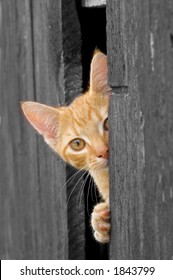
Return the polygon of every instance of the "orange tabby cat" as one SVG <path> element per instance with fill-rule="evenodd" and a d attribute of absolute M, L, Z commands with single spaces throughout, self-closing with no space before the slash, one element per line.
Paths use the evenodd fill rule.
<path fill-rule="evenodd" d="M 92 215 L 91 222 L 96 240 L 105 243 L 109 241 L 109 233 L 110 229 L 109 216 L 109 182 L 108 159 L 109 154 L 108 141 L 108 103 L 109 101 L 110 89 L 107 84 L 107 58 L 102 52 L 96 52 L 91 62 L 90 77 L 90 86 L 88 91 L 84 94 L 76 98 L 69 106 L 59 107 L 51 107 L 35 102 L 22 102 L 22 108 L 26 117 L 33 127 L 43 136 L 46 143 L 55 151 L 60 155 L 63 160 L 69 163 L 76 168 L 88 170 L 95 182 L 102 197 L 103 201 L 95 206 Z"/>

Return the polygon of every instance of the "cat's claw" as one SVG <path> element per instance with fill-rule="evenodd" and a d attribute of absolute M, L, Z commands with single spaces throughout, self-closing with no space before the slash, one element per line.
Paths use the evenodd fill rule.
<path fill-rule="evenodd" d="M 110 239 L 109 233 L 110 231 L 110 213 L 108 204 L 105 202 L 103 203 L 97 204 L 94 208 L 93 212 L 92 213 L 91 222 L 94 232 L 94 236 L 96 240 L 102 243 L 108 243 Z"/>

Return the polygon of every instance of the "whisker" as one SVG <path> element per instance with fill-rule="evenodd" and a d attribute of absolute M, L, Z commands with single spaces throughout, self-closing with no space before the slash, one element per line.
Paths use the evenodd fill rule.
<path fill-rule="evenodd" d="M 86 180 L 86 178 L 81 187 L 81 191 L 80 189 L 77 199 L 78 210 L 80 210 L 82 201 L 82 198 L 85 186 Z M 79 199 L 79 203 L 78 205 L 78 201 Z"/>
<path fill-rule="evenodd" d="M 89 185 L 91 185 L 91 196 L 92 202 L 95 202 L 95 200 L 93 196 L 93 192 L 94 190 L 92 189 L 95 189 L 94 182 L 93 183 L 93 179 L 90 175 L 90 178 Z"/>
<path fill-rule="evenodd" d="M 89 193 L 91 189 L 91 185 L 89 180 L 89 184 L 87 192 L 87 213 L 89 216 Z"/>
<path fill-rule="evenodd" d="M 88 171 L 85 171 L 76 183 L 73 188 L 67 200 L 66 206 L 67 204 L 68 206 L 68 203 L 72 194 L 77 186 L 79 182 Z"/>
<path fill-rule="evenodd" d="M 100 167 L 98 163 L 94 162 L 91 162 L 89 166 L 90 171 L 91 169 L 98 170 L 99 170 L 99 166 Z"/>
<path fill-rule="evenodd" d="M 94 203 L 93 197 L 92 190 L 92 183 L 91 185 L 92 178 L 90 174 L 89 185 L 88 183 L 90 190 L 91 188 L 91 198 Z"/>
<path fill-rule="evenodd" d="M 81 171 L 85 170 L 86 167 L 88 167 L 88 164 L 86 165 L 82 168 L 74 173 L 64 184 L 61 188 L 59 193 L 58 198 L 59 198 L 64 188 L 70 180 L 74 179 Z"/>
<path fill-rule="evenodd" d="M 82 196 L 84 192 L 84 188 L 85 188 L 88 177 L 90 174 L 88 173 L 81 187 L 81 189 L 78 196 L 79 200 L 79 210 L 82 202 Z"/>
<path fill-rule="evenodd" d="M 93 183 L 94 191 L 96 203 L 98 203 L 98 198 L 96 184 L 95 186 L 94 181 Z"/>

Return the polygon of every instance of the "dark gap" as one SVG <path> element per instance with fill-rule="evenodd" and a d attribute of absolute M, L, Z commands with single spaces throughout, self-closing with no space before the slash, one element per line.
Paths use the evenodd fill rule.
<path fill-rule="evenodd" d="M 90 220 L 91 220 L 91 214 L 95 205 L 100 202 L 100 199 L 99 194 L 95 185 L 92 178 L 89 178 L 87 181 L 85 189 L 85 206 L 86 226 L 86 230 L 85 228 L 86 234 L 86 259 L 89 260 L 99 260 L 108 259 L 108 250 L 107 245 L 102 244 L 96 241 L 93 236 Z M 92 184 L 91 182 L 92 179 Z"/>
<path fill-rule="evenodd" d="M 170 36 L 171 46 L 173 49 L 173 34 L 171 32 Z"/>
<path fill-rule="evenodd" d="M 81 27 L 82 41 L 82 55 L 83 77 L 83 90 L 86 91 L 89 85 L 90 65 L 94 50 L 98 49 L 106 54 L 106 8 L 82 8 L 77 4 L 78 15 Z M 103 245 L 99 243 L 94 239 L 90 223 L 91 215 L 93 208 L 100 200 L 99 195 L 97 190 L 96 190 L 94 185 L 90 187 L 91 181 L 91 177 L 87 181 L 85 189 L 85 204 L 86 226 L 86 259 L 91 260 L 108 259 L 108 252 L 107 245 Z"/>
<path fill-rule="evenodd" d="M 78 11 L 79 19 L 81 25 L 82 43 L 82 55 L 83 77 L 83 86 L 84 92 L 88 87 L 89 81 L 90 63 L 95 49 L 99 49 L 106 54 L 106 8 L 84 8 L 78 7 Z"/>

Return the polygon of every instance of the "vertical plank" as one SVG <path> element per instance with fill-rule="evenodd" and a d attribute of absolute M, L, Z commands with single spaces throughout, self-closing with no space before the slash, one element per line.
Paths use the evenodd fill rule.
<path fill-rule="evenodd" d="M 29 1 L 1 1 L 2 17 L 1 28 L 2 39 L 1 43 L 2 63 L 2 77 L 0 101 L 1 127 L 0 125 L 1 139 L 0 165 L 1 169 L 0 189 L 1 193 L 0 198 L 1 227 L 0 250 L 1 259 L 15 259 L 32 258 L 37 255 L 35 235 L 33 226 L 34 222 L 33 200 L 35 191 L 34 187 L 38 184 L 36 153 L 36 137 L 24 130 L 24 122 L 21 115 L 19 103 L 20 100 L 28 98 L 32 99 L 34 95 L 33 76 L 32 44 L 31 35 L 30 6 Z M 18 17 L 20 13 L 24 17 Z"/>
<path fill-rule="evenodd" d="M 114 129 L 111 130 L 110 145 L 110 152 L 111 156 L 110 160 L 111 194 L 111 223 L 112 227 L 111 234 L 110 259 L 125 259 L 142 258 L 143 248 L 143 206 L 143 188 L 142 175 L 144 164 L 143 151 L 144 147 L 143 138 L 143 131 L 139 129 L 140 125 L 140 117 L 138 105 L 138 102 L 135 103 L 130 96 L 130 92 L 123 94 L 117 94 L 113 92 L 113 95 L 111 99 L 110 114 L 111 124 Z"/>
<path fill-rule="evenodd" d="M 173 259 L 173 218 L 173 198 L 172 194 L 173 182 L 172 170 L 173 152 L 173 133 L 172 129 L 173 125 L 173 96 L 172 92 L 173 84 L 173 49 L 171 43 L 171 35 L 173 31 L 173 21 L 172 17 L 173 9 L 173 2 L 168 0 L 157 3 L 154 1 L 148 2 L 147 6 L 141 3 L 138 7 L 139 14 L 145 13 L 145 20 L 143 24 L 139 24 L 138 34 L 141 53 L 138 63 L 140 67 L 139 88 L 144 121 L 145 145 L 145 179 L 144 183 L 146 196 L 144 208 L 144 220 L 145 226 L 144 235 L 145 251 L 144 249 L 145 258 L 162 259 Z M 140 41 L 145 41 L 142 47 Z M 144 25 L 148 27 L 145 30 Z M 143 28 L 143 34 L 140 33 Z M 147 10 L 149 15 L 147 17 Z"/>
<path fill-rule="evenodd" d="M 134 4 L 124 1 L 107 1 L 108 8 L 107 13 L 108 26 L 107 30 L 108 36 L 108 47 L 109 79 L 113 94 L 111 98 L 110 107 L 110 123 L 112 128 L 110 138 L 110 156 L 111 212 L 111 221 L 112 225 L 110 251 L 110 259 L 125 259 L 142 258 L 143 250 L 143 184 L 142 177 L 143 179 L 144 157 L 143 152 L 144 148 L 143 131 L 141 124 L 141 120 L 140 99 L 138 91 L 137 77 L 135 69 L 135 64 L 137 57 L 135 50 L 135 31 Z M 114 17 L 117 13 L 117 18 Z"/>
<path fill-rule="evenodd" d="M 110 252 L 110 259 L 172 259 L 173 245 L 172 237 L 173 231 L 173 217 L 172 174 L 172 165 L 173 155 L 172 151 L 173 101 L 172 88 L 173 58 L 171 38 L 173 24 L 171 14 L 173 10 L 171 1 L 155 3 L 155 1 L 129 1 L 125 3 L 123 24 L 124 28 L 119 37 L 117 33 L 113 35 L 111 40 L 108 40 L 108 47 L 110 84 L 113 91 L 110 104 L 110 118 L 111 130 L 110 143 L 111 151 L 110 160 L 111 202 L 111 216 L 112 226 Z M 109 61 L 113 61 L 115 43 L 125 35 L 126 45 L 125 54 L 127 65 L 128 89 L 117 82 L 116 75 L 120 75 L 116 71 L 123 69 L 123 61 L 122 59 L 113 62 L 122 65 L 114 67 Z M 111 7 L 107 14 L 109 39 L 112 33 L 111 25 L 114 20 L 115 10 L 114 1 L 109 0 L 107 4 Z"/>
<path fill-rule="evenodd" d="M 32 17 L 33 39 L 34 72 L 35 92 L 36 101 L 50 105 L 61 104 L 64 102 L 64 97 L 62 61 L 61 55 L 63 50 L 62 41 L 61 16 L 61 2 L 49 1 L 32 1 Z M 51 152 L 45 144 L 43 140 L 39 136 L 37 147 L 37 156 L 39 177 L 40 207 L 42 213 L 39 224 L 42 234 L 42 254 L 44 258 L 53 259 L 68 259 L 68 234 L 66 198 L 65 188 L 61 193 L 60 191 L 65 182 L 66 171 L 65 170 L 65 166 L 59 158 Z"/>
<path fill-rule="evenodd" d="M 1 133 L 2 138 L 0 164 L 1 170 L 1 193 L 0 200 L 1 226 L 0 251 L 1 259 L 68 259 L 68 231 L 67 218 L 66 195 L 65 190 L 61 192 L 61 196 L 59 196 L 60 189 L 65 182 L 66 176 L 65 166 L 46 146 L 27 125 L 21 113 L 19 103 L 20 100 L 33 100 L 36 98 L 41 102 L 45 102 L 54 104 L 63 102 L 64 98 L 62 86 L 63 82 L 62 75 L 58 81 L 56 74 L 61 72 L 60 66 L 62 49 L 61 30 L 61 23 L 60 19 L 61 7 L 61 2 L 43 1 L 13 1 L 10 0 L 6 1 L 1 1 L 2 9 L 2 60 L 3 69 L 2 76 L 2 93 L 0 97 L 1 115 Z M 49 55 L 48 38 L 48 34 L 49 26 L 47 17 L 49 13 L 51 20 L 52 35 L 60 39 L 55 41 L 54 50 L 53 54 L 55 59 L 54 65 Z"/>
<path fill-rule="evenodd" d="M 117 0 L 113 1 L 109 0 L 107 2 L 107 41 L 109 52 L 112 54 L 108 56 L 108 62 L 110 66 L 108 70 L 109 77 L 109 81 L 112 87 L 117 87 L 128 86 L 128 77 L 127 73 L 128 69 L 127 56 L 127 36 L 125 27 L 126 15 L 126 8 L 125 1 L 123 0 Z"/>

